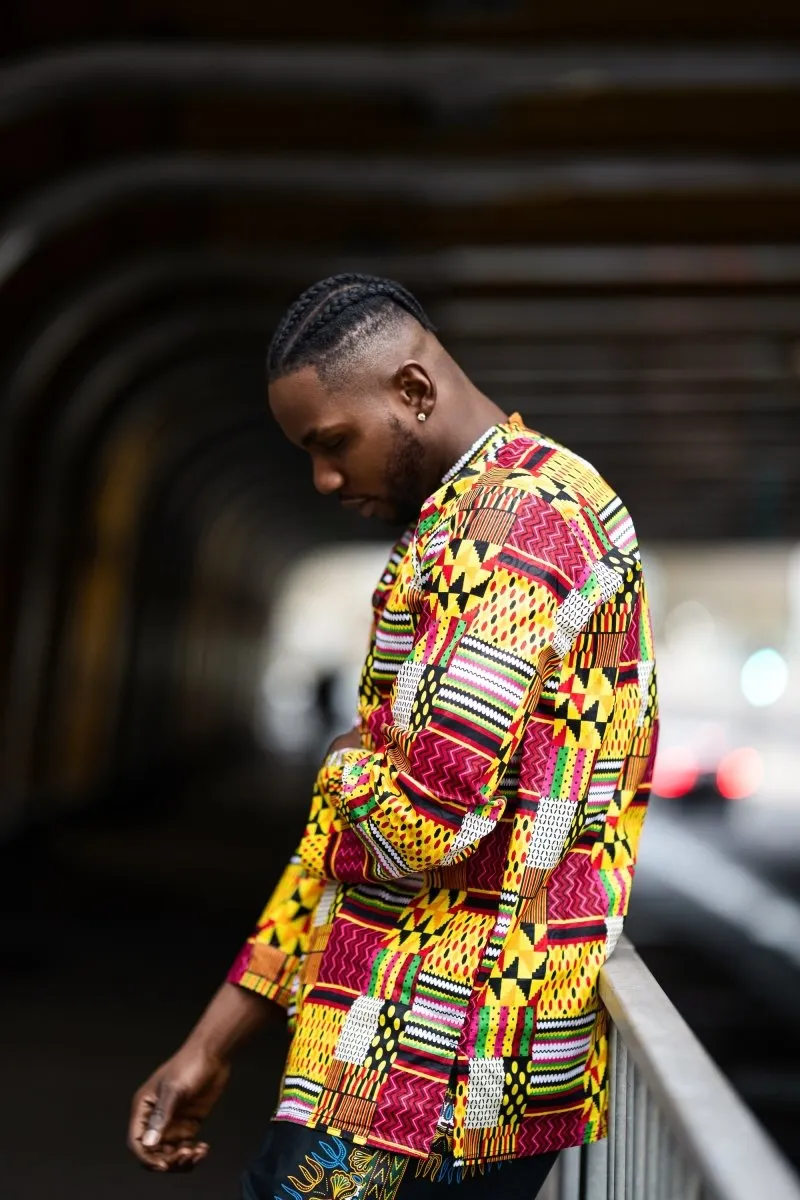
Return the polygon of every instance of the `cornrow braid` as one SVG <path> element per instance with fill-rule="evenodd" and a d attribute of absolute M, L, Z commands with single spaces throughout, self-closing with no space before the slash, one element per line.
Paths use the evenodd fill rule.
<path fill-rule="evenodd" d="M 365 335 L 377 333 L 410 315 L 426 330 L 433 332 L 435 328 L 417 299 L 400 284 L 393 280 L 357 273 L 341 273 L 318 282 L 310 287 L 290 306 L 276 329 L 268 353 L 268 376 L 270 383 L 305 366 L 314 366 L 321 375 L 328 373 L 342 357 L 347 355 Z"/>

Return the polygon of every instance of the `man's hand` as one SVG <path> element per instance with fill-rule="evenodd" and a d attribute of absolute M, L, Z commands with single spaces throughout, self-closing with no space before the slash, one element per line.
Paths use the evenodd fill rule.
<path fill-rule="evenodd" d="M 207 1155 L 209 1147 L 207 1143 L 197 1140 L 202 1121 L 209 1113 L 224 1089 L 230 1073 L 230 1064 L 201 1050 L 186 1046 L 155 1071 L 133 1098 L 128 1139 L 129 1147 L 144 1166 L 155 1171 L 189 1171 Z"/>
<path fill-rule="evenodd" d="M 190 1170 L 207 1155 L 209 1146 L 198 1139 L 201 1124 L 221 1095 L 229 1077 L 231 1059 L 236 1050 L 267 1024 L 284 1020 L 285 1014 L 279 1006 L 246 989 L 227 982 L 219 989 L 183 1047 L 153 1074 L 134 1096 L 128 1131 L 128 1145 L 142 1164 L 155 1171 Z"/>
<path fill-rule="evenodd" d="M 350 730 L 334 738 L 326 752 L 326 757 L 334 752 L 349 749 L 364 749 L 359 727 L 355 726 Z"/>

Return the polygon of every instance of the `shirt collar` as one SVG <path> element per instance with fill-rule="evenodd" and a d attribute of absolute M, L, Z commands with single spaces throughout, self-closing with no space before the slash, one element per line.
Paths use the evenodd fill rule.
<path fill-rule="evenodd" d="M 481 465 L 493 462 L 499 449 L 525 428 L 519 413 L 513 413 L 506 422 L 492 426 L 486 430 L 450 468 L 442 478 L 442 484 L 450 482 L 468 470 L 472 470 Z"/>

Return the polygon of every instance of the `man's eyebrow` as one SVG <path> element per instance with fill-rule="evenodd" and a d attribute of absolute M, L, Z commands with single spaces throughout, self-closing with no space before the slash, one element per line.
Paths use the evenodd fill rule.
<path fill-rule="evenodd" d="M 299 443 L 302 448 L 307 448 L 313 444 L 324 445 L 326 439 L 339 435 L 339 427 L 335 425 L 327 428 L 314 427 L 305 434 Z"/>

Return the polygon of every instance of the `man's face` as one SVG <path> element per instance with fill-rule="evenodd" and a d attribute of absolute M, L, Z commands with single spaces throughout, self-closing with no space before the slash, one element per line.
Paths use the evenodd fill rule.
<path fill-rule="evenodd" d="M 416 415 L 403 400 L 400 391 L 389 384 L 373 396 L 362 390 L 330 390 L 324 387 L 313 367 L 304 367 L 270 385 L 269 396 L 271 410 L 287 438 L 310 453 L 314 485 L 323 495 L 336 495 L 346 507 L 390 523 L 409 523 L 417 517 L 422 504 L 439 481 L 432 478 L 424 444 L 416 431 Z"/>

